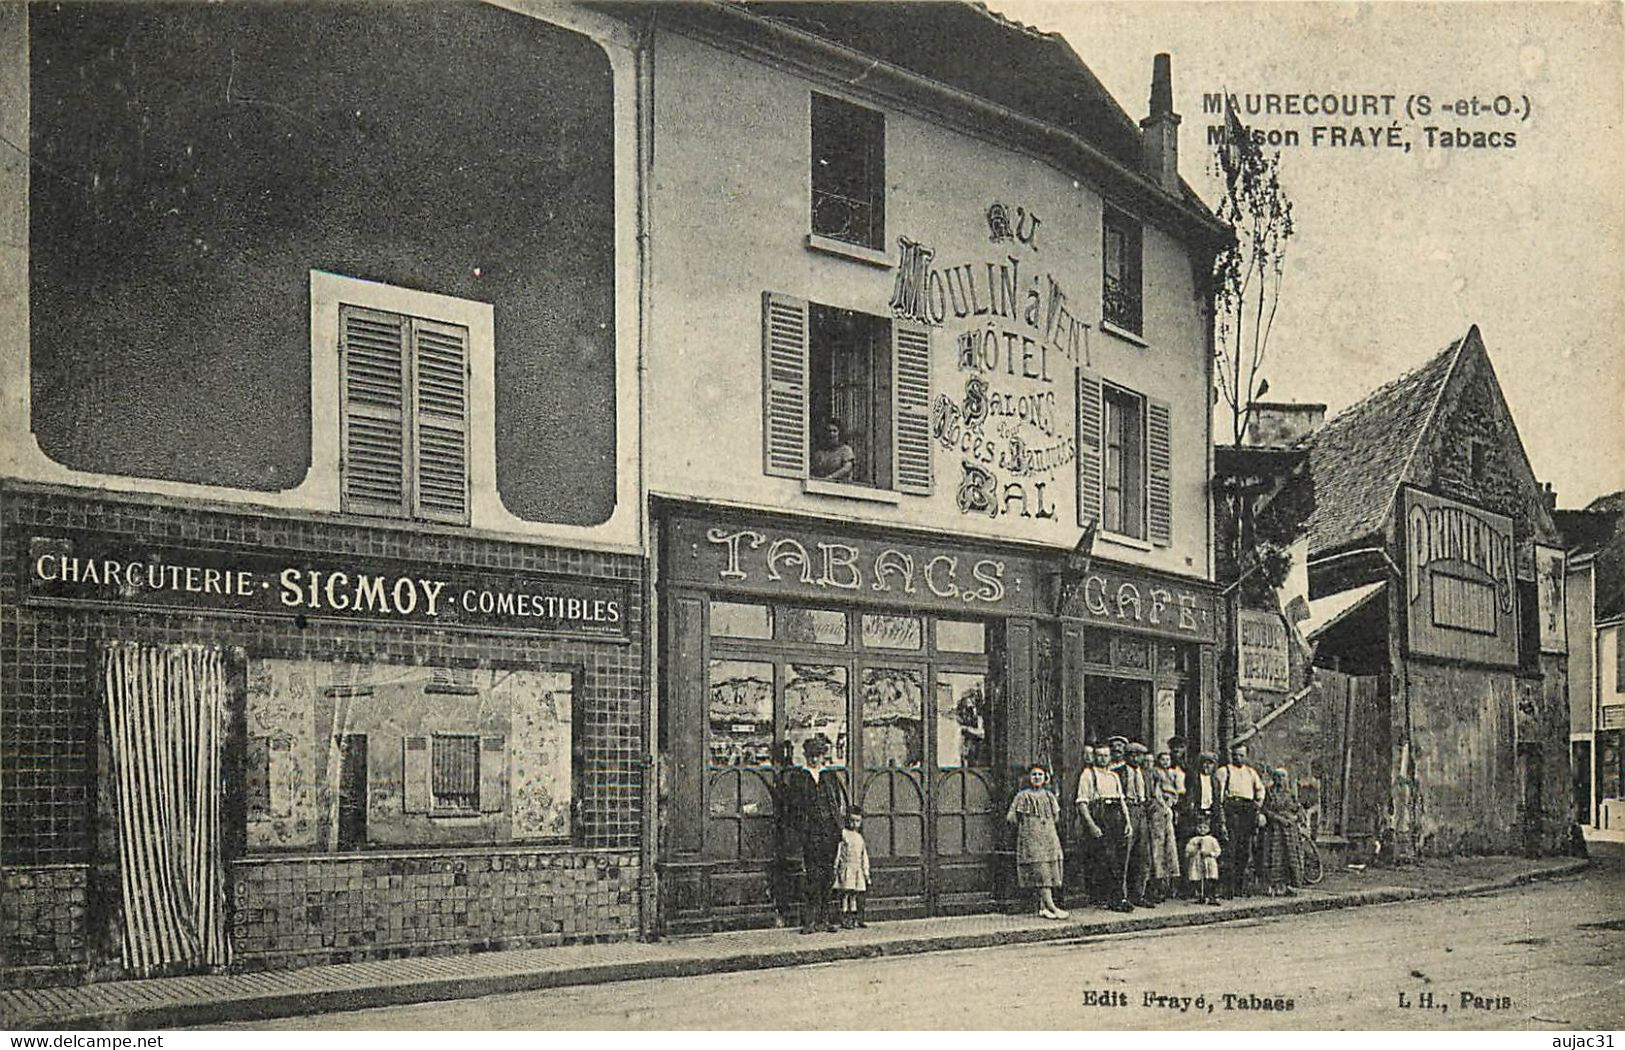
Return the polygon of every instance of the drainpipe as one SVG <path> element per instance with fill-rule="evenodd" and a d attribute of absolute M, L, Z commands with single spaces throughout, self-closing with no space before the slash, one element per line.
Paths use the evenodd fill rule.
<path fill-rule="evenodd" d="M 650 182 L 652 175 L 654 119 L 653 46 L 657 13 L 652 9 L 635 45 L 636 199 L 636 237 L 638 248 L 638 342 L 636 392 L 638 409 L 637 490 L 643 549 L 647 552 L 642 623 L 644 664 L 641 728 L 641 815 L 639 893 L 639 935 L 644 940 L 658 939 L 658 885 L 657 868 L 659 830 L 658 699 L 658 642 L 655 576 L 658 566 L 654 529 L 650 520 L 647 499 L 645 440 L 647 413 L 645 394 L 647 360 L 651 339 L 652 291 Z"/>

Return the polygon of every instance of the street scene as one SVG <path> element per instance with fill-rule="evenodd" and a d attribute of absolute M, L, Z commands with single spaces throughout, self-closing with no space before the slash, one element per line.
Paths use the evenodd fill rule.
<path fill-rule="evenodd" d="M 1617 871 L 1514 889 L 1499 895 L 1231 923 L 1215 927 L 832 963 L 714 976 L 641 981 L 258 1022 L 247 1027 L 266 1030 L 755 1029 L 769 1023 L 762 1013 L 772 1003 L 771 1026 L 805 1031 L 828 1026 L 828 1004 L 839 1002 L 843 1026 L 862 1029 L 1344 1029 L 1370 1026 L 1406 1030 L 1619 1028 L 1625 1022 L 1619 902 L 1625 889 Z M 1193 980 L 1189 959 L 1199 955 L 1256 960 L 1246 971 Z"/>
<path fill-rule="evenodd" d="M 175 2 L 0 4 L 0 389 L 0 1028 L 1587 1030 L 1619 1024 L 1625 989 L 1625 363 L 1624 14 L 1618 5 L 683 0 Z"/>

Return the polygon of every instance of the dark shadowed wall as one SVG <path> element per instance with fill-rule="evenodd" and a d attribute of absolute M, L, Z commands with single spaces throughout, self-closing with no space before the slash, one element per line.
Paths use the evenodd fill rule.
<path fill-rule="evenodd" d="M 481 4 L 324 3 L 31 6 L 31 294 L 33 426 L 44 451 L 70 468 L 275 492 L 298 485 L 312 460 L 308 272 L 314 269 L 495 304 L 496 459 L 499 488 L 509 510 L 531 520 L 594 525 L 611 515 L 615 490 L 614 251 L 612 85 L 608 57 L 585 36 Z"/>

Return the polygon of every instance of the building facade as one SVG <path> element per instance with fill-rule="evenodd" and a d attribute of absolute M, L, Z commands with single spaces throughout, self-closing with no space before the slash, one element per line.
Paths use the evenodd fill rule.
<path fill-rule="evenodd" d="M 1320 427 L 1307 439 L 1315 498 L 1308 530 L 1308 614 L 1298 626 L 1313 652 L 1309 689 L 1260 723 L 1256 749 L 1271 762 L 1291 762 L 1316 782 L 1324 830 L 1377 857 L 1460 852 L 1555 852 L 1567 849 L 1570 812 L 1568 662 L 1564 543 L 1553 522 L 1548 492 L 1535 479 L 1476 326 L 1426 363 L 1380 388 Z"/>
<path fill-rule="evenodd" d="M 1570 644 L 1568 685 L 1574 820 L 1585 829 L 1615 833 L 1625 831 L 1625 786 L 1625 663 L 1625 531 L 1620 528 L 1624 506 L 1620 492 L 1597 498 L 1581 510 L 1557 510 L 1555 517 L 1569 548 L 1566 598 Z"/>
<path fill-rule="evenodd" d="M 0 927 L 5 982 L 24 983 L 275 966 L 633 936 L 652 918 L 640 891 L 648 743 L 644 524 L 639 473 L 636 63 L 633 38 L 618 21 L 584 10 L 532 13 L 487 5 L 13 5 L 0 13 L 7 140 L 29 147 L 3 163 L 0 380 Z"/>
<path fill-rule="evenodd" d="M 1218 635 L 1208 512 L 1210 350 L 1205 281 L 1221 231 L 1177 176 L 1177 125 L 1164 63 L 1146 121 L 1130 120 L 1063 43 L 966 4 L 702 4 L 630 10 L 647 36 L 653 78 L 647 203 L 651 244 L 645 452 L 653 534 L 661 779 L 660 873 L 663 928 L 682 932 L 770 922 L 776 910 L 775 760 L 820 734 L 831 744 L 876 861 L 871 910 L 897 916 L 992 908 L 1014 875 L 1003 811 L 1024 764 L 1043 760 L 1073 783 L 1085 738 L 1214 737 L 1212 671 Z"/>

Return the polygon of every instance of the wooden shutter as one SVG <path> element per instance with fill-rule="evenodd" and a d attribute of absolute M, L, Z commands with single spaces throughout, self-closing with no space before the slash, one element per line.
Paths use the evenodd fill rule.
<path fill-rule="evenodd" d="M 421 518 L 460 524 L 468 522 L 468 403 L 469 341 L 467 328 L 418 318 L 412 326 L 415 446 L 414 469 L 415 514 Z"/>
<path fill-rule="evenodd" d="M 340 307 L 341 395 L 341 444 L 342 510 L 362 513 L 404 515 L 407 503 L 405 409 L 407 320 L 398 315 L 346 305 Z"/>
<path fill-rule="evenodd" d="M 764 473 L 771 476 L 806 477 L 808 461 L 808 374 L 809 308 L 806 300 L 769 292 L 763 292 L 763 375 Z"/>
<path fill-rule="evenodd" d="M 504 808 L 507 773 L 507 759 L 504 735 L 482 737 L 479 761 L 479 808 L 482 813 L 500 812 Z"/>
<path fill-rule="evenodd" d="M 929 495 L 932 490 L 932 458 L 930 426 L 930 345 L 929 330 L 922 326 L 893 321 L 892 327 L 894 420 L 893 477 L 898 492 L 917 495 Z"/>
<path fill-rule="evenodd" d="M 1147 483 L 1148 537 L 1154 544 L 1168 546 L 1172 541 L 1171 485 L 1171 408 L 1168 402 L 1147 398 Z"/>
<path fill-rule="evenodd" d="M 1615 628 L 1614 634 L 1616 645 L 1616 693 L 1625 693 L 1625 622 Z"/>
<path fill-rule="evenodd" d="M 428 736 L 406 736 L 403 742 L 403 790 L 404 812 L 426 814 L 433 810 L 432 767 Z"/>
<path fill-rule="evenodd" d="M 1077 375 L 1076 405 L 1077 423 L 1077 493 L 1078 525 L 1083 526 L 1100 521 L 1102 512 L 1102 440 L 1103 418 L 1102 383 L 1098 374 L 1080 366 Z"/>

